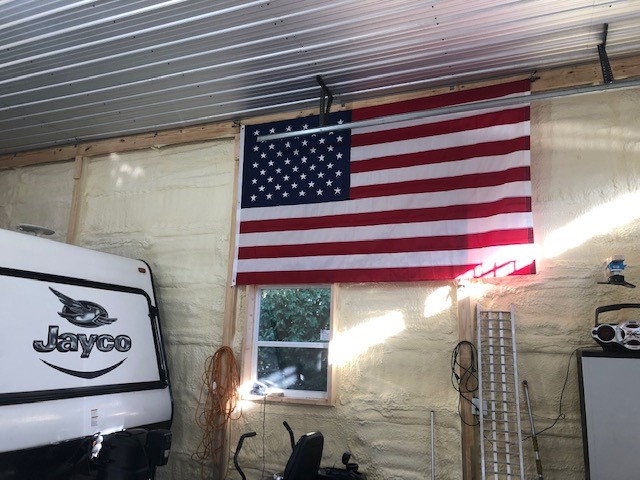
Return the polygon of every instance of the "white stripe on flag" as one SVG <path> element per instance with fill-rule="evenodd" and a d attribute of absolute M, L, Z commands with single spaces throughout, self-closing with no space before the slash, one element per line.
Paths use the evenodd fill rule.
<path fill-rule="evenodd" d="M 501 141 L 513 139 L 528 135 L 530 121 L 517 124 L 509 124 L 432 136 L 422 138 L 408 139 L 384 143 L 379 143 L 363 146 L 351 147 L 351 161 L 354 162 L 376 158 L 423 152 L 474 145 L 486 142 Z"/>
<path fill-rule="evenodd" d="M 408 181 L 451 177 L 454 171 L 456 176 L 503 171 L 514 167 L 528 167 L 530 163 L 530 151 L 517 151 L 509 154 L 474 158 L 455 162 L 455 169 L 452 168 L 452 162 L 447 162 L 392 169 L 382 170 L 351 174 L 351 187 L 394 183 Z"/>
<path fill-rule="evenodd" d="M 531 214 L 527 212 L 495 215 L 491 217 L 468 219 L 366 226 L 325 228 L 309 230 L 298 230 L 292 229 L 288 231 L 247 233 L 239 235 L 239 247 L 315 244 L 315 243 L 352 242 L 360 241 L 444 236 L 453 235 L 464 235 L 487 232 L 504 229 L 507 224 L 510 230 L 532 228 Z"/>

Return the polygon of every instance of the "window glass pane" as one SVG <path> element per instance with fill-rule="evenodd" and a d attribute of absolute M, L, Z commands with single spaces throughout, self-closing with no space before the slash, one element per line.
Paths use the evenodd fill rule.
<path fill-rule="evenodd" d="M 258 340 L 263 341 L 318 342 L 327 342 L 330 325 L 330 307 L 331 289 L 326 287 L 318 288 L 287 288 L 261 289 L 260 296 L 259 327 Z"/>
<path fill-rule="evenodd" d="M 263 347 L 258 347 L 258 381 L 268 387 L 292 390 L 327 391 L 327 349 L 321 348 Z"/>

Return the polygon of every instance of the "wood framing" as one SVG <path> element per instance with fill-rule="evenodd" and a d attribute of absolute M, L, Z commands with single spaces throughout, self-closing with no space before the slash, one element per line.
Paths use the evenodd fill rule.
<path fill-rule="evenodd" d="M 75 244 L 76 239 L 81 197 L 81 184 L 84 162 L 84 157 L 78 155 L 75 157 L 75 161 L 73 177 L 74 182 L 73 187 L 71 203 L 69 214 L 66 239 L 66 243 Z"/>
<path fill-rule="evenodd" d="M 236 223 L 238 188 L 238 180 L 240 156 L 240 136 L 236 134 L 235 141 L 233 183 L 233 193 L 231 213 L 231 224 L 229 238 L 229 262 L 227 276 L 227 288 L 225 302 L 225 310 L 224 314 L 225 322 L 223 328 L 222 345 L 232 347 L 234 342 L 236 327 L 235 319 L 236 315 L 237 288 L 232 287 L 233 267 L 233 260 L 235 255 L 236 239 Z"/>
<path fill-rule="evenodd" d="M 70 145 L 42 149 L 0 156 L 0 169 L 72 160 L 79 154 L 85 157 L 104 155 L 144 149 L 154 147 L 160 147 L 234 137 L 239 132 L 239 125 L 233 122 L 225 122 L 164 131 L 155 132 Z"/>
<path fill-rule="evenodd" d="M 232 286 L 233 266 L 233 260 L 235 256 L 236 222 L 236 203 L 238 183 L 237 179 L 239 170 L 239 163 L 240 157 L 239 152 L 240 140 L 239 135 L 235 135 L 235 142 L 233 180 L 233 196 L 231 212 L 231 223 L 229 239 L 229 247 L 227 281 L 227 285 L 226 289 L 222 339 L 222 346 L 229 347 L 233 347 L 236 329 L 237 288 Z M 212 460 L 218 478 L 225 478 L 228 467 L 229 457 L 228 453 L 229 449 L 230 433 L 228 424 L 224 424 L 224 428 L 218 432 L 217 440 L 221 446 L 214 451 L 214 457 Z M 221 371 L 223 375 L 227 371 L 226 366 Z M 222 417 L 217 420 L 222 424 Z"/>
<path fill-rule="evenodd" d="M 472 410 L 472 403 L 473 393 L 461 393 L 460 405 L 461 427 L 462 466 L 463 480 L 471 480 L 476 478 L 475 471 L 477 464 L 476 433 L 475 419 Z M 459 341 L 475 343 L 475 319 L 470 297 L 464 286 L 458 286 L 457 296 L 458 320 Z M 473 379 L 469 379 L 472 362 L 472 350 L 467 347 L 461 347 L 458 360 L 460 367 L 460 374 L 459 385 L 466 386 L 473 384 Z"/>

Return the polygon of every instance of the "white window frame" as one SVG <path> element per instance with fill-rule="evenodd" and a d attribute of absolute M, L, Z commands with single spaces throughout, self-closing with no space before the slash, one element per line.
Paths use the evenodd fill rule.
<path fill-rule="evenodd" d="M 242 367 L 241 372 L 242 398 L 248 400 L 257 400 L 284 403 L 298 403 L 324 405 L 334 405 L 334 370 L 329 360 L 327 367 L 327 392 L 312 391 L 268 389 L 266 396 L 251 394 L 251 390 L 257 379 L 257 363 L 258 347 L 281 346 L 285 343 L 286 347 L 318 348 L 327 349 L 330 360 L 331 342 L 336 326 L 335 308 L 337 293 L 337 285 L 333 284 L 295 285 L 251 285 L 246 288 L 247 319 L 244 325 L 243 340 Z M 260 303 L 258 297 L 262 289 L 309 288 L 318 288 L 321 287 L 330 288 L 330 327 L 329 338 L 327 342 L 287 342 L 259 341 L 259 313 Z"/>

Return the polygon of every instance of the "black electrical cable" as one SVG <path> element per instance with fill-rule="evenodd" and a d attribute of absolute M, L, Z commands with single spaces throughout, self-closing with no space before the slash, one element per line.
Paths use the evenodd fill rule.
<path fill-rule="evenodd" d="M 477 353 L 475 345 L 468 341 L 461 341 L 453 348 L 451 359 L 451 382 L 454 389 L 459 393 L 458 408 L 458 414 L 464 424 L 471 426 L 479 425 L 479 421 L 472 423 L 468 423 L 463 417 L 461 410 L 462 398 L 473 405 L 473 402 L 464 395 L 467 394 L 472 394 L 478 391 L 479 384 L 476 365 L 477 357 Z M 461 351 L 464 346 L 470 349 L 470 362 L 468 366 L 462 365 L 458 360 Z M 459 374 L 456 371 L 458 368 Z"/>
<path fill-rule="evenodd" d="M 543 434 L 555 426 L 559 420 L 562 420 L 566 418 L 566 416 L 563 411 L 563 399 L 568 381 L 572 358 L 577 352 L 581 348 L 576 348 L 569 357 L 564 381 L 560 396 L 559 403 L 559 411 L 558 415 L 550 426 L 546 427 L 538 432 L 536 432 L 536 435 L 539 436 Z M 532 437 L 532 434 L 522 439 L 523 442 L 528 439 Z"/>
<path fill-rule="evenodd" d="M 261 478 L 265 478 L 266 465 L 265 460 L 266 462 L 265 449 L 266 427 L 266 414 L 267 398 L 267 394 L 265 394 L 263 399 L 262 424 L 262 467 Z"/>

